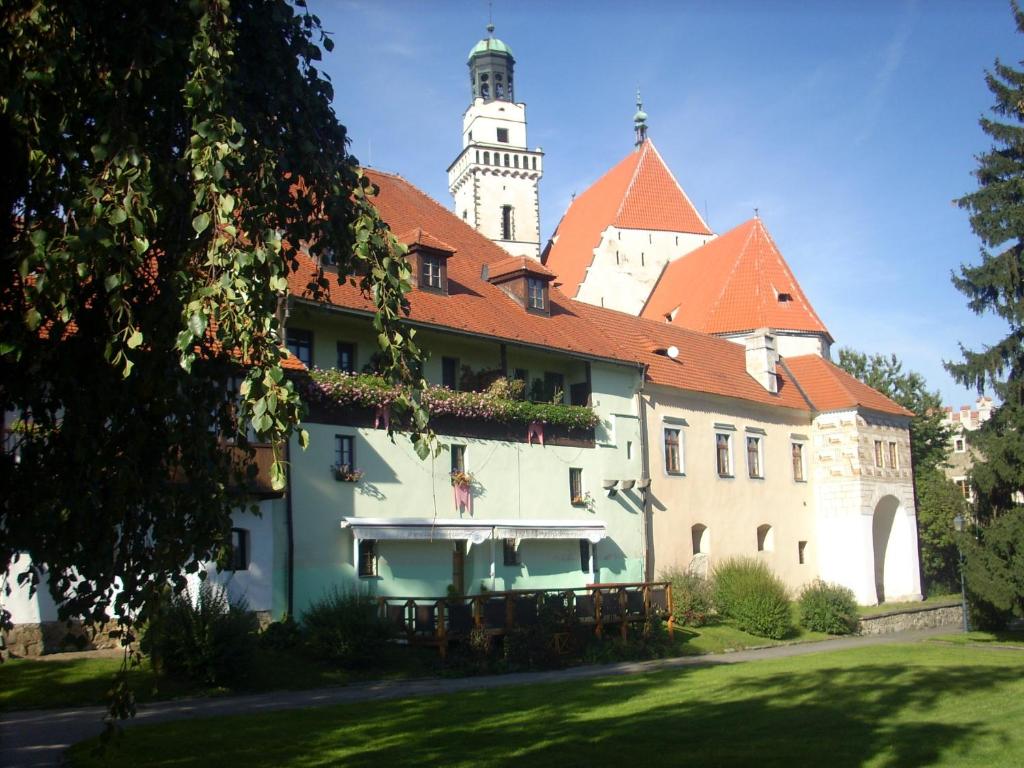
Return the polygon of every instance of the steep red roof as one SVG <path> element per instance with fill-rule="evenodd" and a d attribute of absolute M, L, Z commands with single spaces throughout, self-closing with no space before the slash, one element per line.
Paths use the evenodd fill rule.
<path fill-rule="evenodd" d="M 625 359 L 616 346 L 579 315 L 574 304 L 556 289 L 550 291 L 550 317 L 529 313 L 499 287 L 491 284 L 481 276 L 484 265 L 499 267 L 510 260 L 508 253 L 399 176 L 367 169 L 366 175 L 380 189 L 373 201 L 381 215 L 394 232 L 402 233 L 400 239 L 455 252 L 447 261 L 448 295 L 414 289 L 408 295 L 413 322 L 499 339 L 530 344 L 567 352 L 609 359 Z M 373 312 L 373 303 L 350 281 L 340 284 L 331 276 L 326 298 L 332 304 L 363 312 Z M 311 297 L 307 287 L 315 277 L 316 265 L 311 257 L 302 253 L 298 257 L 299 269 L 289 275 L 290 293 L 297 298 Z"/>
<path fill-rule="evenodd" d="M 641 313 L 643 317 L 662 320 L 671 315 L 673 324 L 709 333 L 737 332 L 766 327 L 776 329 L 828 333 L 760 219 L 755 217 L 667 265 Z"/>
<path fill-rule="evenodd" d="M 566 294 L 575 296 L 593 259 L 593 250 L 598 246 L 602 232 L 610 226 L 628 229 L 644 229 L 708 235 L 712 234 L 666 165 L 652 142 L 648 140 L 573 200 L 552 237 L 552 243 L 545 256 L 544 263 L 557 274 Z"/>
<path fill-rule="evenodd" d="M 683 328 L 580 302 L 572 302 L 577 311 L 597 326 L 621 348 L 628 351 L 629 360 L 648 365 L 648 381 L 654 384 L 806 411 L 810 410 L 809 404 L 783 369 L 778 370 L 778 394 L 770 393 L 747 373 L 745 348 L 733 342 Z M 676 358 L 670 358 L 663 352 L 673 345 L 680 351 Z"/>
<path fill-rule="evenodd" d="M 784 359 L 783 365 L 792 374 L 816 411 L 827 411 L 849 409 L 860 407 L 879 412 L 912 417 L 913 413 L 860 381 L 834 364 L 816 355 L 804 355 Z"/>

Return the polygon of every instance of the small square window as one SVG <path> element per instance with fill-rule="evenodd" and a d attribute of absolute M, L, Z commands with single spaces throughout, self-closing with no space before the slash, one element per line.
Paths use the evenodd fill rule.
<path fill-rule="evenodd" d="M 227 570 L 234 571 L 243 571 L 248 569 L 249 565 L 249 531 L 241 528 L 231 528 L 231 552 L 230 561 Z"/>
<path fill-rule="evenodd" d="M 311 368 L 313 364 L 313 336 L 312 331 L 296 328 L 288 328 L 286 334 L 286 345 L 289 351 L 304 364 L 307 368 Z"/>
<path fill-rule="evenodd" d="M 356 364 L 355 349 L 355 345 L 347 342 L 337 342 L 337 368 L 342 371 L 350 373 L 354 373 Z"/>
<path fill-rule="evenodd" d="M 719 477 L 732 477 L 731 447 L 731 435 L 723 433 L 716 433 L 716 466 Z"/>
<path fill-rule="evenodd" d="M 570 500 L 573 505 L 582 505 L 585 503 L 582 479 L 582 473 L 584 471 L 580 468 L 569 468 L 569 478 Z"/>
<path fill-rule="evenodd" d="M 503 564 L 506 566 L 517 566 L 521 565 L 520 553 L 515 539 L 509 538 L 503 539 Z"/>
<path fill-rule="evenodd" d="M 359 552 L 358 573 L 359 577 L 374 577 L 378 575 L 378 569 L 377 544 L 376 540 L 370 539 L 363 539 L 359 541 Z"/>
<path fill-rule="evenodd" d="M 498 143 L 509 143 L 509 133 L 507 128 L 496 128 L 497 138 Z"/>
<path fill-rule="evenodd" d="M 965 443 L 965 439 L 961 437 L 954 439 L 954 451 L 958 453 L 965 452 L 966 448 Z"/>

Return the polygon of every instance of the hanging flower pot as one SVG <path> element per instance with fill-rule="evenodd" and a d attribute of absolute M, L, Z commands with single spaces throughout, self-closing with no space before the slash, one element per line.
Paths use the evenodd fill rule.
<path fill-rule="evenodd" d="M 332 467 L 336 481 L 341 482 L 350 482 L 354 483 L 359 481 L 365 473 L 359 468 L 352 468 L 347 465 L 335 465 Z"/>

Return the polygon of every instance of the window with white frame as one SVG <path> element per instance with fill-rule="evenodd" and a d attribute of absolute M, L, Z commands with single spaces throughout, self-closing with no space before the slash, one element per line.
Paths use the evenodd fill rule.
<path fill-rule="evenodd" d="M 748 474 L 750 478 L 760 479 L 764 477 L 762 454 L 762 437 L 757 435 L 746 434 L 746 449 Z"/>
<path fill-rule="evenodd" d="M 672 475 L 683 474 L 683 454 L 682 431 L 679 427 L 667 426 L 663 430 L 664 438 L 663 442 L 664 448 L 664 464 L 666 473 Z"/>
<path fill-rule="evenodd" d="M 374 577 L 378 575 L 377 541 L 372 539 L 361 539 L 359 544 L 358 573 L 359 577 Z"/>
<path fill-rule="evenodd" d="M 966 451 L 966 445 L 964 437 L 958 437 L 954 439 L 954 451 L 958 453 L 962 453 Z"/>
<path fill-rule="evenodd" d="M 582 468 L 569 468 L 569 480 L 570 500 L 572 505 L 581 505 L 585 504 L 585 499 L 583 485 L 583 472 Z"/>
<path fill-rule="evenodd" d="M 733 477 L 732 464 L 732 434 L 725 432 L 715 432 L 716 465 L 717 472 L 720 477 Z"/>
<path fill-rule="evenodd" d="M 348 435 L 335 435 L 335 467 L 344 472 L 349 472 L 355 470 L 355 457 L 354 453 L 355 447 L 354 440 L 354 436 Z"/>

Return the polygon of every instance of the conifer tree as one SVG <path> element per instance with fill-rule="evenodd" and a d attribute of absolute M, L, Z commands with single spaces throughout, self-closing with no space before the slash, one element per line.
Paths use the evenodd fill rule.
<path fill-rule="evenodd" d="M 982 392 L 989 388 L 1001 402 L 990 420 L 969 436 L 969 441 L 986 459 L 974 464 L 972 480 L 977 492 L 979 520 L 983 522 L 1018 506 L 1014 498 L 1024 485 L 1024 195 L 1024 71 L 1009 66 L 997 59 L 992 69 L 986 73 L 986 83 L 995 98 L 991 116 L 982 116 L 979 124 L 993 142 L 991 149 L 979 155 L 975 174 L 979 188 L 956 202 L 970 213 L 970 224 L 982 243 L 980 264 L 965 264 L 952 277 L 954 285 L 968 298 L 968 306 L 977 314 L 993 313 L 1007 324 L 1006 336 L 975 351 L 961 346 L 963 361 L 946 363 L 946 367 L 958 382 Z M 1024 33 L 1024 14 L 1015 1 L 1012 6 L 1018 31 Z"/>

